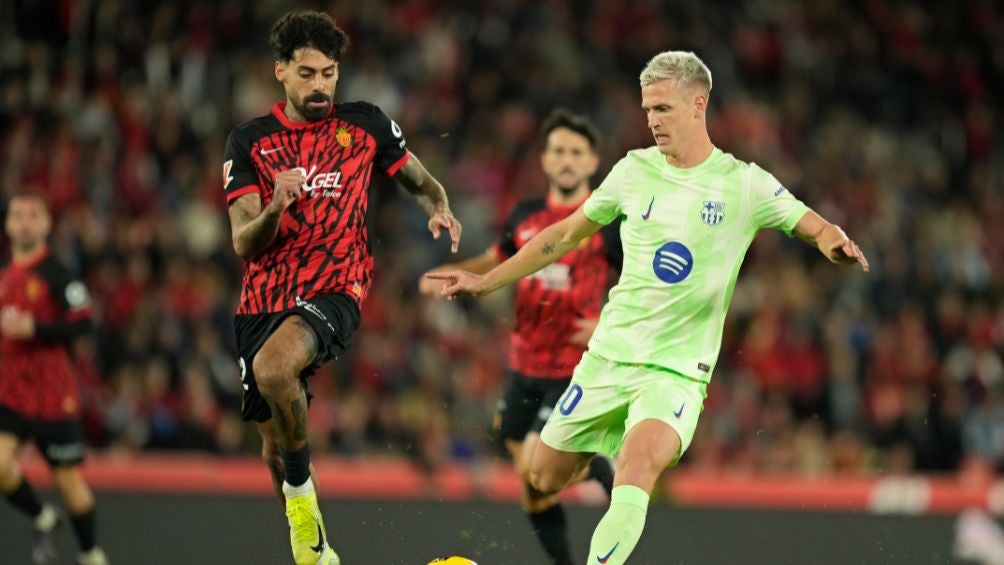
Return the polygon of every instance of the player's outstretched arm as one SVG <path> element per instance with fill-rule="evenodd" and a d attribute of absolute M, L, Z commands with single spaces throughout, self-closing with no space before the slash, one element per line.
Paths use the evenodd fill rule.
<path fill-rule="evenodd" d="M 306 178 L 301 171 L 291 170 L 280 172 L 276 177 L 275 188 L 272 201 L 262 210 L 260 194 L 253 193 L 242 196 L 232 202 L 228 211 L 231 222 L 233 246 L 237 255 L 244 259 L 255 256 L 269 246 L 277 235 L 282 213 L 301 196 L 301 187 Z"/>
<path fill-rule="evenodd" d="M 869 272 L 869 264 L 866 257 L 855 242 L 849 238 L 840 227 L 827 221 L 814 211 L 810 210 L 797 223 L 794 230 L 795 235 L 818 248 L 821 253 L 831 262 L 845 264 L 859 263 L 865 272 Z"/>
<path fill-rule="evenodd" d="M 456 270 L 426 274 L 427 278 L 444 282 L 441 294 L 451 299 L 466 294 L 481 296 L 488 294 L 552 263 L 576 247 L 582 239 L 591 235 L 604 226 L 587 218 L 580 208 L 568 217 L 545 228 L 523 245 L 517 253 L 484 275 L 478 275 L 462 270 Z"/>
<path fill-rule="evenodd" d="M 428 228 L 433 235 L 435 239 L 439 239 L 442 230 L 448 230 L 451 240 L 451 252 L 457 253 L 462 231 L 461 223 L 452 214 L 445 189 L 425 168 L 416 156 L 409 152 L 409 159 L 393 176 L 403 187 L 416 197 L 419 204 L 429 216 Z"/>
<path fill-rule="evenodd" d="M 482 274 L 486 273 L 499 264 L 500 260 L 494 248 L 489 248 L 483 253 L 465 260 L 456 263 L 444 264 L 429 270 L 426 274 L 452 270 L 463 270 L 475 274 Z M 423 294 L 439 294 L 443 285 L 441 281 L 435 280 L 427 277 L 423 275 L 419 280 L 419 292 Z"/>

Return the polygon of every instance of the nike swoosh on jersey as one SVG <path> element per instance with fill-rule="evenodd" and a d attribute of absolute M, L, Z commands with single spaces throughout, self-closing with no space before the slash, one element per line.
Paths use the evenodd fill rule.
<path fill-rule="evenodd" d="M 281 146 L 270 150 L 266 150 L 262 148 L 260 150 L 260 154 L 264 156 L 281 150 L 285 148 L 285 146 Z"/>
<path fill-rule="evenodd" d="M 654 196 L 653 196 L 646 212 L 642 214 L 642 219 L 647 221 L 649 218 L 651 214 L 652 209 L 654 202 Z"/>

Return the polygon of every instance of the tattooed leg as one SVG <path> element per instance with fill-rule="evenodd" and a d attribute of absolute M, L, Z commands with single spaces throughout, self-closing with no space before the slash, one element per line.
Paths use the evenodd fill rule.
<path fill-rule="evenodd" d="M 253 364 L 253 372 L 260 391 L 272 411 L 272 421 L 258 427 L 264 442 L 274 442 L 281 459 L 276 461 L 273 454 L 265 458 L 275 482 L 281 484 L 279 474 L 281 462 L 282 479 L 295 485 L 301 484 L 308 477 L 309 453 L 307 449 L 307 399 L 298 375 L 315 359 L 318 349 L 318 341 L 313 329 L 299 315 L 292 315 L 284 320 L 255 357 Z M 266 447 L 262 449 L 265 457 Z"/>
<path fill-rule="evenodd" d="M 256 423 L 257 429 L 262 440 L 262 448 L 261 455 L 269 471 L 273 486 L 273 490 L 283 507 L 285 506 L 285 497 L 282 491 L 282 485 L 285 478 L 285 473 L 278 440 L 274 431 L 274 424 L 270 421 L 263 423 Z"/>
<path fill-rule="evenodd" d="M 317 336 L 307 322 L 297 314 L 286 318 L 265 344 L 256 356 L 253 363 L 253 372 L 260 391 L 272 411 L 272 425 L 280 448 L 287 451 L 295 451 L 303 447 L 307 440 L 307 422 L 306 397 L 299 378 L 300 373 L 313 362 L 318 350 Z"/>

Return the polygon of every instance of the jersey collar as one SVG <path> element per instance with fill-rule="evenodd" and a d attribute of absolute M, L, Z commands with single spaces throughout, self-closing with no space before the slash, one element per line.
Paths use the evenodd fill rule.
<path fill-rule="evenodd" d="M 663 155 L 656 150 L 656 154 L 664 172 L 665 173 L 675 178 L 693 178 L 702 175 L 715 165 L 715 164 L 724 153 L 718 147 L 714 147 L 712 151 L 704 161 L 694 167 L 684 168 L 676 167 L 670 164 Z"/>
<path fill-rule="evenodd" d="M 566 204 L 558 202 L 551 192 L 548 191 L 546 199 L 547 208 L 554 210 L 575 210 L 589 197 L 589 193 L 587 192 L 586 196 L 579 200 L 571 204 Z"/>
<path fill-rule="evenodd" d="M 313 126 L 324 120 L 312 121 L 305 121 L 299 122 L 290 120 L 284 113 L 287 102 L 276 102 L 272 109 L 272 114 L 284 127 L 291 129 L 299 129 Z M 335 110 L 336 104 L 332 103 L 327 114 L 324 118 L 329 119 Z"/>
<path fill-rule="evenodd" d="M 49 249 L 47 245 L 43 245 L 40 251 L 34 255 L 26 259 L 15 259 L 11 256 L 10 265 L 13 267 L 20 269 L 29 269 L 43 262 L 49 255 Z"/>

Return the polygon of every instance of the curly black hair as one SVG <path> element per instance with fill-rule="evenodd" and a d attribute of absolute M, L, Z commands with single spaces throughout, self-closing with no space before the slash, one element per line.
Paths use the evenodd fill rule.
<path fill-rule="evenodd" d="M 349 46 L 349 39 L 347 35 L 328 14 L 315 11 L 286 12 L 272 27 L 269 44 L 281 61 L 287 62 L 291 60 L 296 50 L 307 47 L 313 48 L 338 62 Z"/>
<path fill-rule="evenodd" d="M 546 138 L 553 130 L 560 128 L 566 128 L 585 137 L 588 141 L 592 150 L 597 152 L 600 142 L 600 133 L 594 124 L 586 117 L 581 115 L 575 114 L 564 108 L 556 108 L 544 121 L 541 128 L 542 136 Z"/>

